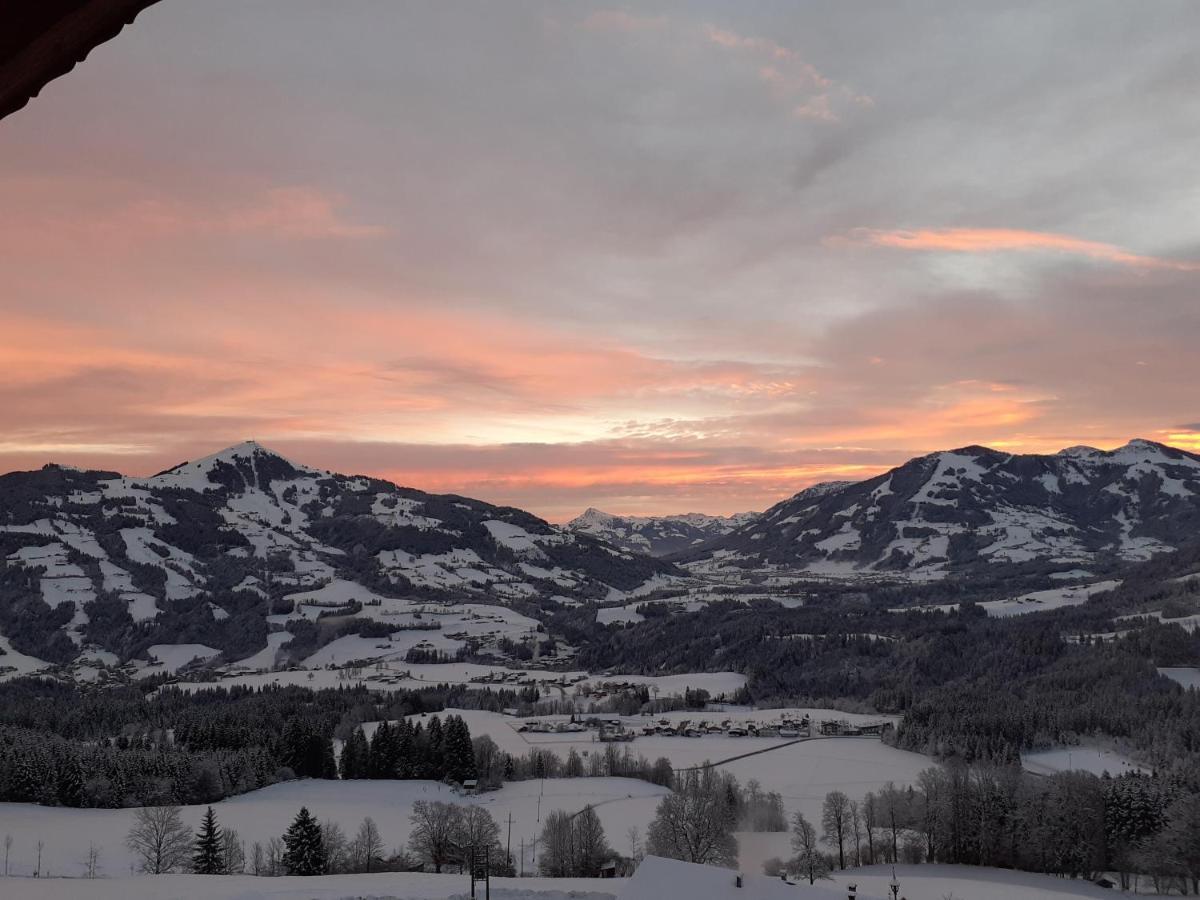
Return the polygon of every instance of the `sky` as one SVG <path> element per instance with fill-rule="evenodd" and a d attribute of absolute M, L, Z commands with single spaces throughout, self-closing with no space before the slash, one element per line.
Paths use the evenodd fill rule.
<path fill-rule="evenodd" d="M 1200 5 L 1192 2 L 886 2 L 604 3 L 167 0 L 0 125 L 0 472 L 60 462 L 144 475 L 250 438 L 308 464 L 513 505 L 561 522 L 591 506 L 622 514 L 759 510 L 817 481 L 866 478 L 921 453 L 978 443 L 1016 452 L 1053 452 L 1079 443 L 1111 448 L 1138 436 L 1200 451 L 1200 130 Z"/>

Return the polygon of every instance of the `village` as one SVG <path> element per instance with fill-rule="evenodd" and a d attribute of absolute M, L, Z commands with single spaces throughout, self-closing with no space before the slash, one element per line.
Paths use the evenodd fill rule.
<path fill-rule="evenodd" d="M 725 719 L 680 719 L 658 718 L 641 725 L 634 725 L 620 718 L 584 717 L 571 716 L 567 721 L 554 721 L 543 719 L 522 722 L 514 727 L 518 733 L 539 734 L 573 734 L 595 732 L 593 739 L 602 742 L 630 742 L 639 737 L 677 737 L 698 738 L 723 735 L 731 738 L 764 737 L 800 740 L 816 737 L 847 737 L 880 736 L 893 727 L 889 721 L 851 723 L 845 719 L 814 722 L 807 714 L 797 719 L 785 713 L 778 718 L 769 720 Z"/>

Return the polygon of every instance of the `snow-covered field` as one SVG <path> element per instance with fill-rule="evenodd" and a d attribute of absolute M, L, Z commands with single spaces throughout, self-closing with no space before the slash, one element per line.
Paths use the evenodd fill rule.
<path fill-rule="evenodd" d="M 315 877 L 283 877 L 166 875 L 107 878 L 94 880 L 54 878 L 46 879 L 16 878 L 2 882 L 4 900 L 344 900 L 348 898 L 376 898 L 380 900 L 445 900 L 469 897 L 469 876 L 456 874 L 382 873 Z M 611 900 L 625 881 L 593 879 L 548 879 L 529 877 L 492 880 L 492 900 Z"/>
<path fill-rule="evenodd" d="M 1149 772 L 1145 768 L 1110 750 L 1081 746 L 1022 753 L 1022 764 L 1026 771 L 1040 775 L 1047 775 L 1068 771 L 1088 772 L 1100 776 L 1106 772 L 1114 776 L 1131 772 Z"/>
<path fill-rule="evenodd" d="M 952 897 L 956 900 L 1078 900 L 1082 898 L 1111 898 L 1115 893 L 1084 881 L 1068 880 L 1045 875 L 990 868 L 949 865 L 899 865 L 894 868 L 901 896 L 914 900 L 941 900 Z M 888 886 L 894 872 L 891 866 L 872 866 L 836 874 L 832 882 L 840 885 L 857 884 L 860 896 L 889 897 Z"/>
<path fill-rule="evenodd" d="M 511 812 L 514 857 L 525 840 L 527 872 L 535 864 L 531 846 L 547 813 L 560 809 L 575 812 L 588 805 L 594 806 L 612 842 L 620 844 L 631 825 L 646 829 L 664 789 L 636 779 L 585 778 L 514 782 L 497 791 L 467 798 L 434 781 L 339 781 L 305 780 L 275 785 L 213 804 L 222 827 L 236 828 L 247 847 L 280 836 L 303 805 L 322 821 L 334 820 L 351 836 L 366 815 L 374 818 L 389 849 L 406 844 L 413 802 L 421 799 L 484 805 L 505 830 Z M 135 815 L 132 810 L 73 809 L 9 803 L 0 805 L 0 834 L 12 833 L 11 870 L 16 875 L 30 875 L 36 867 L 37 841 L 43 841 L 43 871 L 58 876 L 79 876 L 91 842 L 99 846 L 104 875 L 127 875 L 136 861 L 123 842 Z M 195 830 L 205 807 L 184 807 L 184 823 Z M 0 887 L 0 896 L 10 896 Z"/>
<path fill-rule="evenodd" d="M 540 716 L 533 719 L 521 719 L 481 710 L 450 710 L 466 721 L 473 736 L 488 733 L 503 751 L 521 756 L 534 747 L 551 750 L 564 758 L 572 748 L 581 753 L 602 750 L 595 731 L 572 733 L 517 732 L 518 726 L 535 721 L 552 723 L 569 721 L 569 716 Z M 777 737 L 730 737 L 724 734 L 713 734 L 695 738 L 662 735 L 638 736 L 631 743 L 618 745 L 618 749 L 629 748 L 634 755 L 642 755 L 652 760 L 665 755 L 676 768 L 695 766 L 790 743 L 790 739 Z M 799 719 L 807 715 L 815 721 L 828 719 L 860 724 L 897 720 L 893 717 L 848 713 L 825 709 L 800 708 L 757 710 L 746 707 L 730 707 L 722 711 L 692 712 L 680 711 L 651 716 L 602 716 L 607 721 L 620 721 L 626 729 L 633 730 L 660 720 L 679 723 L 684 721 L 718 723 L 723 721 L 740 722 L 777 723 L 782 718 Z M 892 751 L 875 738 L 856 739 L 837 738 L 843 744 L 873 744 Z M 927 759 L 916 754 L 905 754 L 925 761 L 922 769 L 930 763 Z M 836 739 L 811 741 L 815 745 L 822 745 Z"/>
<path fill-rule="evenodd" d="M 1200 667 L 1162 667 L 1157 670 L 1160 674 L 1172 679 L 1184 687 L 1196 689 L 1200 689 Z"/>
<path fill-rule="evenodd" d="M 789 815 L 798 809 L 813 821 L 819 820 L 821 804 L 827 792 L 838 789 L 855 800 L 891 781 L 903 787 L 914 783 L 921 771 L 935 764 L 928 757 L 888 746 L 875 738 L 820 738 L 793 744 L 786 738 L 754 737 L 732 738 L 722 734 L 696 737 L 640 736 L 630 743 L 616 745 L 619 752 L 629 751 L 652 760 L 666 756 L 676 769 L 725 760 L 763 749 L 767 751 L 722 764 L 722 770 L 732 773 L 743 784 L 755 778 L 764 790 L 780 792 Z M 565 733 L 519 733 L 514 729 L 522 720 L 478 710 L 454 711 L 465 719 L 473 735 L 489 734 L 503 751 L 521 756 L 534 747 L 551 750 L 564 759 L 573 747 L 582 755 L 604 752 L 606 745 L 596 741 L 596 732 Z M 765 722 L 778 719 L 784 711 L 741 709 L 717 713 L 670 713 L 660 717 L 674 720 L 707 718 L 711 722 L 725 720 Z M 880 720 L 876 717 L 812 709 L 786 711 L 796 719 L 807 713 L 816 721 L 828 718 L 860 723 Z M 633 728 L 651 720 L 644 717 L 626 717 L 621 720 Z M 645 830 L 648 819 L 632 823 Z M 542 717 L 547 720 L 566 720 L 562 717 Z"/>
<path fill-rule="evenodd" d="M 1084 584 L 1070 585 L 1032 592 L 1002 600 L 986 601 L 978 604 L 990 617 L 1006 617 L 1081 605 L 1094 595 L 1112 590 L 1121 584 L 1119 580 L 1106 580 Z M 923 611 L 936 611 L 949 612 L 959 609 L 959 604 L 952 603 L 918 607 L 894 608 L 890 612 Z"/>
<path fill-rule="evenodd" d="M 341 900 L 348 897 L 391 898 L 398 900 L 445 900 L 470 896 L 467 876 L 454 874 L 382 873 L 304 878 L 288 877 L 272 878 L 171 875 L 103 878 L 95 880 L 14 878 L 3 883 L 5 900 Z M 911 900 L 1055 900 L 1111 897 L 1114 893 L 1085 882 L 1007 870 L 944 865 L 897 866 L 894 871 L 903 895 Z M 493 879 L 492 900 L 619 900 L 631 880 L 525 878 Z M 859 897 L 869 900 L 889 896 L 888 885 L 893 875 L 892 867 L 876 866 L 836 873 L 833 878 L 819 883 L 820 896 L 845 896 L 846 885 L 857 884 Z M 802 883 L 791 889 L 798 900 L 817 894 Z M 716 881 L 729 876 L 719 870 L 712 875 Z M 662 900 L 676 900 L 668 891 L 662 892 Z"/>

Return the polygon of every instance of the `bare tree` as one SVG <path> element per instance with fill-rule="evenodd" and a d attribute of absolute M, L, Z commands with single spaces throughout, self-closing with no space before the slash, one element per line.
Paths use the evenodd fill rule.
<path fill-rule="evenodd" d="M 812 885 L 818 877 L 825 877 L 828 871 L 828 864 L 819 849 L 816 830 L 800 812 L 796 812 L 793 818 L 793 832 L 792 845 L 796 854 L 795 863 L 799 870 L 807 876 Z"/>
<path fill-rule="evenodd" d="M 179 807 L 175 806 L 143 807 L 135 812 L 134 823 L 126 837 L 126 846 L 141 859 L 141 870 L 151 874 L 159 874 L 176 870 L 185 866 L 190 856 L 192 836 L 181 820 Z"/>
<path fill-rule="evenodd" d="M 454 841 L 460 863 L 464 867 L 469 864 L 471 852 L 490 851 L 492 858 L 498 860 L 501 855 L 499 841 L 500 829 L 490 813 L 481 806 L 464 806 L 458 818 Z"/>
<path fill-rule="evenodd" d="M 266 864 L 264 849 L 260 842 L 254 842 L 252 849 L 251 863 L 252 873 L 256 876 L 265 874 Z"/>
<path fill-rule="evenodd" d="M 384 844 L 377 826 L 371 817 L 366 817 L 362 822 L 351 845 L 350 855 L 354 871 L 368 873 L 372 871 L 373 862 L 382 858 L 384 850 Z"/>
<path fill-rule="evenodd" d="M 734 823 L 725 800 L 726 790 L 721 778 L 711 767 L 698 772 L 692 771 L 676 785 L 675 792 L 665 795 L 657 808 L 656 815 L 648 830 L 646 851 L 650 854 L 692 862 L 733 867 L 737 861 L 737 842 L 733 835 Z"/>
<path fill-rule="evenodd" d="M 332 820 L 327 819 L 321 824 L 322 841 L 324 846 L 327 863 L 327 874 L 340 874 L 352 870 L 351 846 L 339 824 Z"/>
<path fill-rule="evenodd" d="M 862 811 L 858 802 L 851 800 L 850 807 L 850 818 L 851 832 L 854 842 L 854 853 L 853 864 L 860 867 L 863 863 L 861 841 L 862 843 L 863 821 Z"/>
<path fill-rule="evenodd" d="M 845 843 L 849 833 L 851 811 L 849 798 L 842 791 L 832 791 L 827 794 L 823 804 L 822 817 L 823 839 L 826 844 L 837 847 L 839 868 L 843 870 L 846 868 L 845 859 Z"/>
<path fill-rule="evenodd" d="M 576 815 L 573 821 L 576 874 L 581 877 L 599 877 L 600 868 L 606 858 L 611 855 L 611 850 L 608 846 L 602 825 L 593 808 L 589 805 Z"/>
<path fill-rule="evenodd" d="M 630 858 L 635 864 L 639 863 L 643 857 L 643 850 L 640 830 L 635 826 L 628 828 L 627 835 L 630 848 Z"/>
<path fill-rule="evenodd" d="M 864 834 L 867 841 L 868 857 L 866 861 L 866 865 L 874 865 L 877 861 L 875 844 L 876 830 L 879 825 L 879 807 L 877 799 L 873 792 L 868 792 L 863 799 L 861 810 L 862 810 Z"/>
<path fill-rule="evenodd" d="M 266 850 L 265 874 L 272 877 L 280 875 L 282 871 L 282 859 L 285 848 L 281 837 L 271 837 L 268 842 Z"/>
<path fill-rule="evenodd" d="M 91 879 L 96 879 L 99 869 L 100 848 L 90 841 L 87 853 L 83 863 L 86 878 Z"/>
<path fill-rule="evenodd" d="M 440 873 L 443 866 L 454 859 L 454 840 L 460 809 L 456 805 L 435 801 L 415 801 L 411 818 L 413 826 L 409 841 L 410 848 L 424 864 L 432 865 L 436 873 Z"/>
<path fill-rule="evenodd" d="M 546 816 L 540 838 L 541 851 L 538 861 L 539 871 L 544 877 L 567 877 L 573 874 L 574 853 L 573 840 L 574 836 L 570 813 L 562 810 L 554 810 Z"/>
<path fill-rule="evenodd" d="M 221 839 L 222 843 L 221 849 L 224 866 L 224 873 L 229 874 L 242 874 L 245 869 L 245 852 L 244 843 L 235 829 L 224 828 Z"/>

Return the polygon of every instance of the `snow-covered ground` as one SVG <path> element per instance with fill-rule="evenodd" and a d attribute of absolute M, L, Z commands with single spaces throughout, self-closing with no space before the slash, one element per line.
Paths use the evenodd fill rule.
<path fill-rule="evenodd" d="M 345 900 L 349 898 L 375 898 L 379 900 L 461 900 L 469 895 L 469 876 L 460 874 L 382 873 L 315 877 L 282 877 L 169 875 L 105 878 L 94 880 L 53 878 L 49 879 L 16 878 L 3 882 L 5 900 Z M 625 882 L 596 879 L 548 879 L 529 877 L 492 880 L 492 900 L 613 900 L 614 894 Z"/>
<path fill-rule="evenodd" d="M 990 616 L 1003 617 L 1084 604 L 1091 596 L 1111 590 L 1120 585 L 1120 580 L 1106 580 L 1088 584 L 1060 587 L 1030 593 L 1000 601 L 991 601 L 980 604 Z"/>
<path fill-rule="evenodd" d="M 1150 772 L 1147 769 L 1113 751 L 1099 748 L 1080 746 L 1022 753 L 1022 763 L 1025 770 L 1037 775 L 1048 775 L 1066 771 L 1078 771 L 1087 772 L 1100 776 L 1106 772 L 1114 776 L 1131 772 Z"/>
<path fill-rule="evenodd" d="M 1162 667 L 1157 670 L 1162 675 L 1168 677 L 1187 688 L 1200 689 L 1200 667 Z"/>
<path fill-rule="evenodd" d="M 941 900 L 952 897 L 956 900 L 1078 900 L 1082 898 L 1111 898 L 1115 892 L 1101 888 L 1086 881 L 1069 880 L 1046 875 L 991 868 L 948 865 L 895 866 L 895 875 L 900 886 L 900 895 L 911 900 Z M 860 896 L 881 897 L 889 896 L 888 886 L 893 876 L 892 866 L 874 866 L 837 873 L 832 881 L 839 885 L 857 884 Z"/>
<path fill-rule="evenodd" d="M 640 736 L 630 743 L 616 745 L 619 752 L 629 751 L 652 760 L 666 756 L 677 769 L 725 760 L 762 750 L 768 750 L 723 764 L 721 769 L 731 773 L 743 784 L 755 778 L 764 790 L 780 792 L 789 815 L 797 810 L 817 822 L 825 795 L 836 788 L 855 800 L 891 781 L 902 787 L 915 783 L 919 772 L 935 764 L 929 757 L 887 746 L 875 738 L 820 738 L 793 744 L 786 738 L 709 736 L 696 737 Z M 515 729 L 523 720 L 484 711 L 453 711 L 465 719 L 473 736 L 488 733 L 503 751 L 520 756 L 535 748 L 552 750 L 564 759 L 572 748 L 581 754 L 603 753 L 606 745 L 596 741 L 596 732 L 564 733 L 519 733 Z M 666 713 L 662 718 L 719 721 L 725 720 L 766 722 L 779 719 L 784 710 L 736 710 L 717 713 Z M 877 721 L 881 718 L 829 710 L 800 709 L 786 711 L 795 719 L 807 714 L 816 721 L 842 718 L 853 723 Z M 651 720 L 644 717 L 623 717 L 628 727 L 637 727 Z M 547 720 L 567 720 L 562 717 L 542 717 Z M 648 820 L 637 825 L 644 830 Z"/>
<path fill-rule="evenodd" d="M 6 637 L 0 634 L 0 660 L 0 681 L 39 671 L 46 668 L 49 664 L 34 657 L 21 653 L 14 648 Z M 9 667 L 13 671 L 4 671 Z"/>
<path fill-rule="evenodd" d="M 1006 617 L 1081 605 L 1094 595 L 1112 590 L 1120 585 L 1120 580 L 1105 580 L 1086 584 L 1070 585 L 1032 592 L 1002 600 L 986 601 L 978 604 L 990 617 Z M 935 611 L 950 612 L 958 609 L 961 604 L 952 603 L 918 607 L 892 608 L 890 612 L 923 611 Z"/>
<path fill-rule="evenodd" d="M 147 651 L 149 655 L 161 663 L 161 668 L 154 666 L 154 671 L 159 672 L 163 671 L 174 673 L 196 658 L 209 659 L 220 654 L 219 650 L 200 644 L 191 643 L 189 644 L 158 644 L 150 646 Z"/>
<path fill-rule="evenodd" d="M 514 857 L 526 842 L 526 872 L 536 863 L 532 845 L 548 812 L 560 809 L 574 812 L 593 804 L 611 842 L 620 844 L 631 825 L 645 830 L 665 789 L 638 780 L 617 778 L 582 778 L 513 782 L 500 790 L 473 797 L 463 797 L 435 781 L 339 781 L 305 780 L 279 784 L 213 804 L 221 826 L 236 829 L 248 847 L 281 835 L 303 805 L 319 819 L 336 821 L 351 837 L 365 815 L 375 819 L 387 848 L 406 845 L 410 827 L 409 817 L 415 800 L 431 800 L 478 804 L 488 809 L 505 832 L 511 812 Z M 135 859 L 123 843 L 135 815 L 132 810 L 73 809 L 9 803 L 0 805 L 0 834 L 12 833 L 11 870 L 16 875 L 30 875 L 35 867 L 38 840 L 43 840 L 43 871 L 57 876 L 79 876 L 90 842 L 100 848 L 104 875 L 128 875 Z M 198 826 L 205 807 L 184 807 L 183 820 L 192 830 Z M 10 896 L 0 886 L 0 896 Z"/>
<path fill-rule="evenodd" d="M 456 874 L 382 873 L 304 878 L 289 877 L 271 878 L 173 875 L 101 878 L 93 881 L 76 878 L 13 878 L 3 884 L 5 900 L 342 900 L 349 897 L 407 900 L 445 900 L 469 896 L 469 878 Z M 941 900 L 950 896 L 959 900 L 1071 900 L 1112 897 L 1114 893 L 1086 882 L 998 869 L 943 865 L 899 866 L 894 869 L 903 895 L 911 900 Z M 492 880 L 492 900 L 619 900 L 631 880 L 571 879 L 547 879 L 529 877 Z M 863 900 L 889 896 L 888 885 L 894 872 L 890 866 L 873 866 L 836 873 L 832 879 L 818 883 L 823 892 L 845 897 L 845 886 L 855 883 Z M 797 900 L 805 900 L 807 884 L 792 888 Z M 717 880 L 731 875 L 719 870 L 712 875 Z M 676 900 L 669 892 L 661 893 L 662 900 Z"/>

